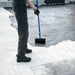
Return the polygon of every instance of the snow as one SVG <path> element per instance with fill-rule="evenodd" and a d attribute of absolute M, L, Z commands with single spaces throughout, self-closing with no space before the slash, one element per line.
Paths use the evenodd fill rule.
<path fill-rule="evenodd" d="M 5 10 L 6 9 L 0 8 L 0 22 L 1 20 L 0 25 L 0 75 L 43 75 L 41 74 L 46 75 L 48 74 L 46 74 L 45 70 L 46 68 L 43 66 L 39 66 L 41 65 L 49 63 L 54 63 L 56 64 L 60 62 L 66 61 L 70 61 L 75 59 L 75 42 L 70 40 L 63 41 L 49 47 L 35 47 L 31 46 L 28 42 L 28 48 L 32 49 L 33 51 L 33 53 L 31 54 L 26 55 L 28 54 L 25 55 L 28 56 L 32 58 L 32 61 L 29 63 L 17 63 L 16 60 L 17 47 L 18 39 L 17 30 L 10 25 L 11 23 L 10 18 L 9 20 L 9 16 L 12 16 L 12 14 Z M 53 75 L 54 75 L 53 72 L 54 71 L 50 68 L 50 69 L 46 71 L 48 72 L 49 70 L 49 74 L 48 75 Z M 64 73 L 62 74 L 58 74 L 60 75 L 64 75 Z M 70 74 L 72 75 L 73 75 L 75 74 Z M 65 74 L 68 75 L 69 75 L 69 74 Z M 38 67 L 38 71 L 37 69 Z"/>

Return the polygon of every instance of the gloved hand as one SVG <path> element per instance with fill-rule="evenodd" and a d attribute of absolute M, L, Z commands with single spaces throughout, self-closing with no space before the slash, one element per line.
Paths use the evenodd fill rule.
<path fill-rule="evenodd" d="M 34 10 L 34 14 L 39 15 L 40 11 L 39 10 L 38 11 L 36 7 Z"/>

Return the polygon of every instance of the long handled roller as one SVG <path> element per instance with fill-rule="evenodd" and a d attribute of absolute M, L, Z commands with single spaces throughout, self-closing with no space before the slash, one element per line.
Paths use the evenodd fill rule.
<path fill-rule="evenodd" d="M 41 34 L 40 25 L 40 19 L 38 14 L 38 24 L 39 34 L 39 38 L 35 38 L 35 44 L 41 44 L 45 45 L 46 41 L 46 39 L 45 38 L 41 38 Z M 38 1 L 39 0 L 36 0 L 37 10 L 39 10 Z"/>

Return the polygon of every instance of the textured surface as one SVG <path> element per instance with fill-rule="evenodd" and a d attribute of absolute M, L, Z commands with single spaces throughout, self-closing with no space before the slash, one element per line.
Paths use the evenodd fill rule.
<path fill-rule="evenodd" d="M 32 61 L 29 63 L 17 63 L 16 61 L 17 45 L 18 41 L 18 37 L 16 29 L 11 26 L 10 23 L 9 16 L 11 16 L 11 14 L 2 8 L 0 8 L 0 40 L 0 75 L 75 75 L 75 48 L 74 29 L 75 31 L 74 26 L 75 26 L 74 15 L 75 14 L 74 11 L 75 5 L 69 5 L 65 6 L 60 6 L 42 7 L 40 8 L 41 12 L 40 17 L 42 29 L 41 30 L 45 32 L 42 32 L 42 37 L 46 37 L 47 39 L 47 40 L 51 40 L 53 38 L 52 42 L 57 42 L 54 44 L 49 41 L 47 43 L 47 44 L 52 43 L 49 45 L 46 46 L 48 47 L 36 47 L 32 41 L 36 35 L 37 38 L 38 28 L 36 22 L 37 24 L 37 16 L 34 16 L 33 13 L 34 12 L 30 9 L 28 9 L 29 27 L 30 32 L 28 47 L 29 48 L 33 50 L 32 54 L 27 54 L 25 55 L 32 58 Z M 56 10 L 58 10 L 58 9 L 62 10 L 59 12 L 62 12 L 58 14 Z M 64 41 L 65 38 L 68 34 L 68 37 Z M 63 39 L 63 40 L 60 40 L 60 37 Z M 53 30 L 56 28 L 56 31 Z M 59 37 L 59 38 L 58 39 L 55 37 Z M 44 17 L 46 18 L 42 18 L 42 16 Z M 32 45 L 29 44 L 30 42 Z M 62 31 L 63 35 L 61 33 Z M 54 35 L 57 34 L 56 36 Z M 57 39 L 56 41 L 54 40 Z M 32 14 L 30 14 L 31 12 Z M 46 12 L 46 16 L 45 14 Z M 50 14 L 51 12 L 51 16 Z M 64 16 L 63 14 L 64 12 Z M 47 26 L 47 30 L 46 28 Z M 70 38 L 71 36 L 71 40 Z M 47 11 L 48 10 L 50 11 Z M 66 23 L 63 23 L 64 22 Z M 56 32 L 57 31 L 59 32 Z M 32 35 L 33 34 L 35 35 Z M 59 36 L 58 35 L 59 33 Z M 64 35 L 66 36 L 63 36 Z M 32 46 L 33 45 L 35 46 Z"/>
<path fill-rule="evenodd" d="M 75 41 L 75 20 L 74 22 L 75 18 L 75 10 L 74 12 L 75 8 L 74 9 L 75 5 L 75 4 L 71 5 L 66 5 L 58 6 L 54 6 L 40 7 L 40 16 L 41 30 L 42 38 L 46 38 L 46 45 L 44 46 L 48 46 L 47 47 L 52 45 L 56 45 L 56 44 L 65 40 L 70 40 Z M 29 43 L 34 46 L 35 46 L 35 45 L 34 41 L 35 43 L 35 38 L 36 38 L 40 37 L 38 36 L 39 32 L 38 34 L 38 29 L 37 16 L 34 15 L 32 10 L 30 9 L 28 9 L 28 14 L 29 28 Z M 13 19 L 14 17 L 15 16 L 11 17 L 12 22 L 13 21 L 12 25 L 15 27 L 17 27 L 17 25 L 15 19 Z"/>

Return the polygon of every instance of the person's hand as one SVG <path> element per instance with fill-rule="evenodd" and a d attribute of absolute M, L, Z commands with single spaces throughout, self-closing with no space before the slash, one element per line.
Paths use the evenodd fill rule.
<path fill-rule="evenodd" d="M 38 11 L 36 7 L 34 10 L 34 14 L 39 15 L 40 11 L 39 10 Z"/>

